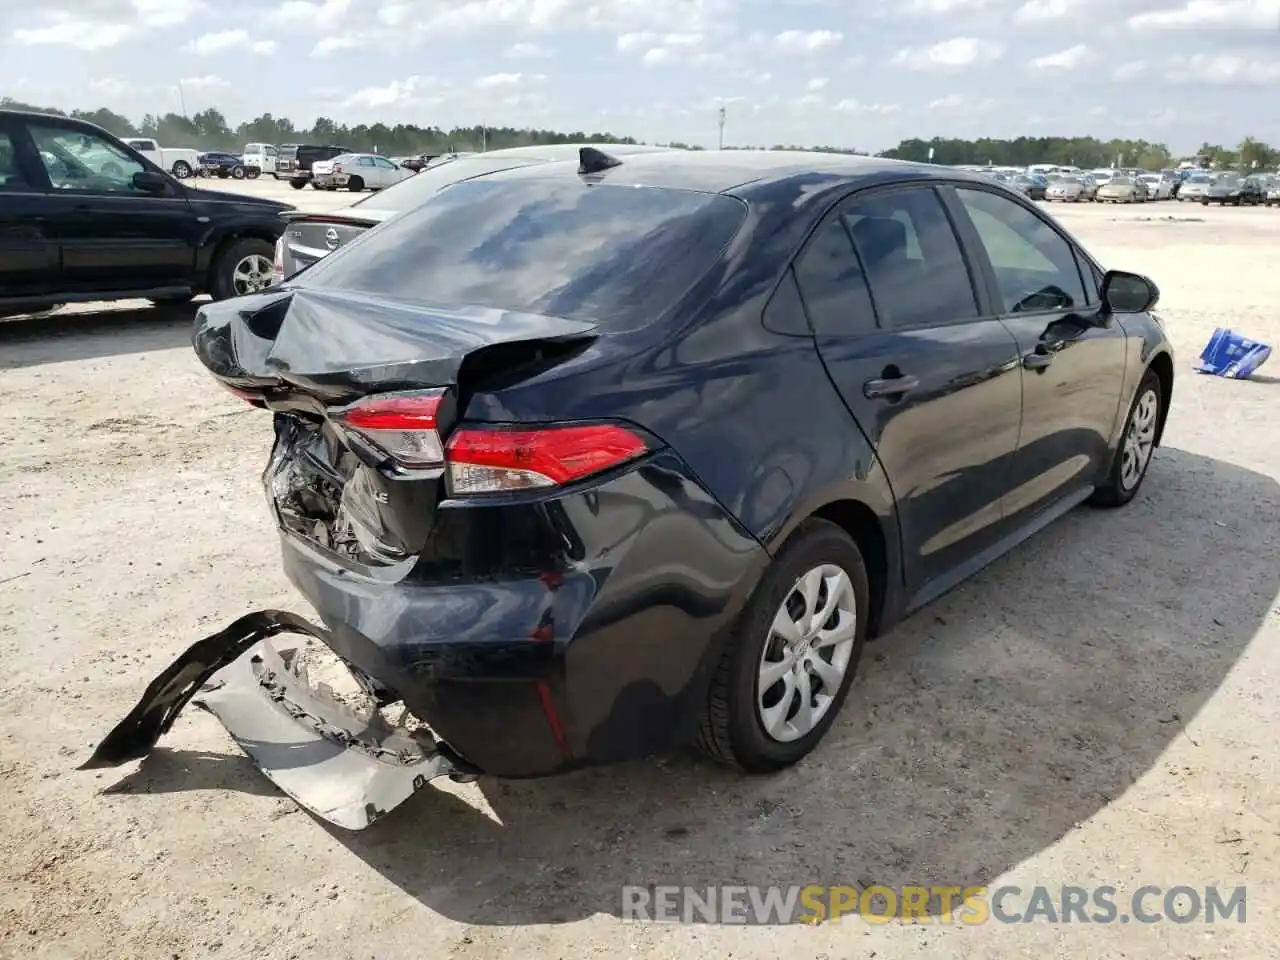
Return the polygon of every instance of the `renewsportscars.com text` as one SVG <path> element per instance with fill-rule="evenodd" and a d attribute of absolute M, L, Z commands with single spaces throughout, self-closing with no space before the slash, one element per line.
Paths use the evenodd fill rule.
<path fill-rule="evenodd" d="M 870 887 L 806 885 L 760 887 L 726 885 L 705 887 L 654 885 L 622 888 L 622 919 L 635 921 L 751 925 L 836 922 L 852 916 L 870 923 L 904 922 L 974 925 L 989 923 L 1243 923 L 1246 919 L 1246 887 L 1143 886 L 1125 893 L 1112 886 L 1019 887 L 949 886 Z"/>

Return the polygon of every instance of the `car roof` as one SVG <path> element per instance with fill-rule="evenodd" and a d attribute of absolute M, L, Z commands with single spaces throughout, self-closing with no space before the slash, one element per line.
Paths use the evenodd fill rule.
<path fill-rule="evenodd" d="M 808 174 L 817 174 L 840 180 L 885 182 L 897 179 L 932 179 L 986 181 L 983 177 L 944 166 L 865 156 L 804 151 L 737 150 L 712 151 L 669 150 L 661 152 L 639 153 L 627 158 L 619 165 L 592 175 L 594 180 L 615 185 L 668 187 L 714 193 L 728 193 L 747 186 L 764 186 Z M 491 174 L 485 179 L 533 179 L 555 177 L 563 174 L 563 164 L 540 164 Z"/>

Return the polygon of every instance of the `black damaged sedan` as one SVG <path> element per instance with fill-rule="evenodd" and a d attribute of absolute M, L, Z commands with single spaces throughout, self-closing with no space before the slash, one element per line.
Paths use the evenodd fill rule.
<path fill-rule="evenodd" d="M 1025 197 L 986 178 L 932 165 L 808 153 L 676 152 L 615 157 L 585 148 L 579 162 L 544 163 L 453 185 L 269 291 L 202 307 L 195 325 L 194 351 L 216 379 L 274 424 L 275 445 L 262 478 L 289 576 L 322 622 L 265 609 L 197 643 L 158 678 L 85 766 L 110 766 L 145 755 L 191 699 L 213 712 L 272 781 L 312 811 L 342 826 L 361 829 L 436 777 L 532 777 L 692 746 L 752 774 L 776 771 L 805 757 L 835 722 L 866 642 L 1081 503 L 1117 508 L 1135 497 L 1162 436 L 1173 384 L 1172 352 L 1153 309 L 1159 292 L 1144 276 L 1103 269 L 1073 238 Z M 317 641 L 338 656 L 366 701 L 359 706 L 309 679 L 303 645 Z"/>

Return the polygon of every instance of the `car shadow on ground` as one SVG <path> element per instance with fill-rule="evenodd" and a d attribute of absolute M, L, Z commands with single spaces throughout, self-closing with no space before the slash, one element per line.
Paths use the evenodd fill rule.
<path fill-rule="evenodd" d="M 97 310 L 66 308 L 50 314 L 0 319 L 0 370 L 24 368 L 49 363 L 69 362 L 170 349 L 189 346 L 195 314 L 200 303 L 155 306 L 148 303 L 144 306 L 123 306 Z"/>
<path fill-rule="evenodd" d="M 480 781 L 478 786 L 429 789 L 364 832 L 328 831 L 372 869 L 430 908 L 457 922 L 486 925 L 568 922 L 599 913 L 621 915 L 623 885 L 798 884 L 981 885 L 1050 846 L 1107 805 L 1156 765 L 1172 742 L 1183 737 L 1200 749 L 1213 748 L 1187 729 L 1264 622 L 1280 588 L 1274 544 L 1280 536 L 1280 484 L 1267 476 L 1180 450 L 1161 449 L 1140 497 L 1120 511 L 1077 510 L 871 646 L 844 713 L 819 749 L 799 766 L 772 777 L 742 777 L 687 756 L 598 769 L 540 781 Z M 150 778 L 151 792 L 183 789 L 181 768 Z M 1229 570 L 1230 577 L 1203 590 L 1206 571 Z M 240 790 L 240 778 L 218 770 L 218 782 Z"/>

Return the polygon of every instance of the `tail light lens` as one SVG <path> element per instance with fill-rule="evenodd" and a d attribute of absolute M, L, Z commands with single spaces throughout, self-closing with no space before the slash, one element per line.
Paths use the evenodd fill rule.
<path fill-rule="evenodd" d="M 649 450 L 646 440 L 617 424 L 575 425 L 571 424 L 534 429 L 490 428 L 462 428 L 451 434 L 446 452 L 450 493 L 455 496 L 509 492 L 565 485 L 623 464 L 644 454 Z"/>
<path fill-rule="evenodd" d="M 341 164 L 333 164 L 331 172 L 334 173 L 338 173 L 342 172 L 343 168 Z"/>
<path fill-rule="evenodd" d="M 284 278 L 284 245 L 285 241 L 282 235 L 276 242 L 274 252 L 274 259 L 272 273 L 272 284 L 283 282 Z"/>
<path fill-rule="evenodd" d="M 335 415 L 333 419 L 342 426 L 358 434 L 405 469 L 417 470 L 443 466 L 444 459 L 443 445 L 438 430 L 438 414 L 444 391 L 432 391 L 420 393 L 374 396 L 358 402 Z"/>

